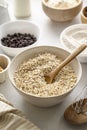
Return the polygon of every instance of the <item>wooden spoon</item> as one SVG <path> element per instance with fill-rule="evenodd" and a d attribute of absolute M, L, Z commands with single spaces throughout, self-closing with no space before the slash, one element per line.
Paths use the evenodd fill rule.
<path fill-rule="evenodd" d="M 87 47 L 87 44 L 83 44 L 81 45 L 71 54 L 58 66 L 53 70 L 49 73 L 45 75 L 44 74 L 45 79 L 47 82 L 48 83 L 52 83 L 52 82 L 56 75 L 58 75 L 58 74 L 62 68 L 66 65 L 72 60 L 80 53 Z"/>

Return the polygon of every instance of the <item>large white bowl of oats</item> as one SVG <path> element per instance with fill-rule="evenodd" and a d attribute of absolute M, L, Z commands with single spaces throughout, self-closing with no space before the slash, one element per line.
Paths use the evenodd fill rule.
<path fill-rule="evenodd" d="M 38 46 L 40 47 L 36 47 L 29 49 L 28 49 L 19 54 L 12 60 L 9 70 L 9 77 L 11 82 L 16 89 L 26 100 L 35 105 L 41 107 L 47 107 L 55 105 L 59 103 L 64 100 L 67 95 L 75 88 L 80 80 L 82 72 L 81 66 L 79 62 L 76 58 L 69 64 L 65 66 L 55 78 L 53 82 L 54 83 L 48 84 L 45 80 L 44 75 L 60 64 L 70 53 L 60 48 L 51 46 Z"/>

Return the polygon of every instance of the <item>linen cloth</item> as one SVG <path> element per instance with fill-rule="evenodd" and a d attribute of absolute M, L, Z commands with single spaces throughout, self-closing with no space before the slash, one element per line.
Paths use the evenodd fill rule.
<path fill-rule="evenodd" d="M 14 107 L 10 102 L 6 99 L 5 98 L 1 93 L 0 96 L 0 130 L 41 130 L 31 122 L 24 117 L 23 113 L 19 110 L 15 108 Z"/>

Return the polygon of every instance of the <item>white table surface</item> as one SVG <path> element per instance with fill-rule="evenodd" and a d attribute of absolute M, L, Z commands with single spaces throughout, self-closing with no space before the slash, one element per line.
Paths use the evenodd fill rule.
<path fill-rule="evenodd" d="M 11 84 L 8 79 L 2 84 L 0 84 L 0 93 L 3 93 L 10 102 L 17 108 L 23 111 L 27 118 L 29 119 L 39 127 L 40 127 L 41 130 L 87 130 L 87 124 L 76 126 L 77 125 L 72 125 L 66 122 L 63 116 L 64 111 L 68 105 L 72 103 L 75 99 L 76 95 L 78 95 L 78 92 L 80 92 L 84 86 L 85 85 L 87 84 L 87 64 L 85 64 L 81 63 L 83 72 L 82 77 L 78 85 L 68 97 L 60 104 L 50 108 L 42 108 L 36 107 L 30 104 L 24 100 L 22 98 L 19 94 L 14 88 Z M 31 0 L 31 17 L 25 20 L 33 21 L 38 24 L 41 30 L 41 37 L 39 43 L 39 45 L 51 45 L 59 47 L 63 47 L 62 46 L 60 42 L 60 35 L 63 30 L 67 27 L 73 24 L 76 24 L 81 23 L 80 18 L 80 14 L 72 21 L 64 23 L 57 23 L 50 21 L 50 20 L 44 13 L 41 6 L 41 0 Z M 10 16 L 11 20 L 15 20 L 16 19 L 14 16 L 12 9 L 13 9 L 11 4 L 9 9 L 10 11 Z M 87 4 L 87 0 L 84 0 L 83 2 L 83 6 L 86 6 Z M 3 53 L 2 49 L 1 51 L 0 49 L 0 53 Z"/>

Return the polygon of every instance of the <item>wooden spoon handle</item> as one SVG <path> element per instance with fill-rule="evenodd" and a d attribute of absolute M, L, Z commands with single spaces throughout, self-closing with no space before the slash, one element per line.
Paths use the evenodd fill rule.
<path fill-rule="evenodd" d="M 80 53 L 87 47 L 87 44 L 83 44 L 78 47 L 80 48 L 78 48 L 71 54 L 58 66 L 55 68 L 56 69 L 52 71 L 52 72 L 54 76 L 52 77 L 55 77 L 58 72 L 66 65 L 72 60 Z"/>

